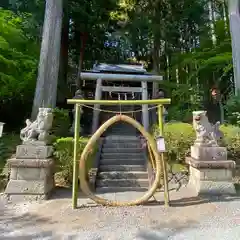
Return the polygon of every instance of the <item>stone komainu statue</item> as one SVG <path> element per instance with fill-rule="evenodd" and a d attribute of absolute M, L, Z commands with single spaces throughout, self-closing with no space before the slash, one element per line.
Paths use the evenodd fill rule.
<path fill-rule="evenodd" d="M 23 142 L 36 141 L 41 141 L 45 142 L 48 140 L 49 132 L 52 126 L 53 118 L 52 109 L 50 108 L 39 108 L 39 112 L 35 121 L 31 122 L 28 118 L 26 121 L 26 127 L 20 131 L 20 137 Z"/>
<path fill-rule="evenodd" d="M 207 112 L 205 111 L 195 111 L 197 112 L 193 112 L 193 125 L 194 129 L 196 132 L 196 137 L 195 144 L 201 145 L 212 146 L 218 146 L 218 140 L 220 140 L 223 136 L 222 132 L 219 130 L 220 122 L 218 122 L 214 125 L 211 124 L 208 119 L 206 115 Z"/>

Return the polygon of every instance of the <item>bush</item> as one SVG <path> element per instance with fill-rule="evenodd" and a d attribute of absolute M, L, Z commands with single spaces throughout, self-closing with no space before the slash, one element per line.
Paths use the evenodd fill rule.
<path fill-rule="evenodd" d="M 17 134 L 11 133 L 13 134 L 8 134 L 2 135 L 4 136 L 0 138 L 0 192 L 5 188 L 8 180 L 8 173 L 9 175 L 8 168 L 6 167 L 6 163 L 8 159 L 12 157 L 16 150 L 16 147 L 20 142 L 19 134 Z"/>
<path fill-rule="evenodd" d="M 235 124 L 240 125 L 240 94 L 239 94 L 236 96 L 234 95 L 230 97 L 226 103 L 225 107 L 226 113 L 226 118 L 227 122 L 231 124 Z"/>
<path fill-rule="evenodd" d="M 68 110 L 55 108 L 54 110 L 53 108 L 53 114 L 54 116 L 52 130 L 52 135 L 59 137 L 65 137 L 69 136 L 69 132 L 71 123 Z"/>
<path fill-rule="evenodd" d="M 54 156 L 57 166 L 57 171 L 60 172 L 65 181 L 70 184 L 72 183 L 73 171 L 73 158 L 74 144 L 74 140 L 71 136 L 67 138 L 63 138 L 57 139 L 55 143 L 54 144 Z M 80 158 L 81 154 L 89 139 L 87 138 L 79 138 L 78 147 L 77 159 L 80 160 Z M 87 167 L 87 172 L 91 169 L 93 161 L 95 157 L 97 150 L 97 145 L 92 149 L 92 153 L 89 154 L 89 158 L 87 160 L 86 169 Z"/>
<path fill-rule="evenodd" d="M 237 162 L 238 161 L 239 163 L 240 155 L 240 128 L 236 126 L 232 125 L 222 125 L 220 128 L 220 129 L 224 134 L 224 142 L 228 150 L 228 156 Z"/>
<path fill-rule="evenodd" d="M 195 133 L 193 128 L 192 125 L 185 123 L 177 122 L 179 123 L 168 123 L 164 125 L 164 135 L 166 143 L 166 147 L 168 152 L 168 157 L 169 161 L 180 162 L 184 162 L 185 160 L 186 155 L 189 153 L 191 145 L 192 145 L 194 140 L 195 140 Z M 153 130 L 155 138 L 157 135 L 158 137 L 159 131 L 158 126 L 155 125 Z"/>
<path fill-rule="evenodd" d="M 186 157 L 190 152 L 190 148 L 193 144 L 194 140 L 196 139 L 196 135 L 194 130 L 191 124 L 184 123 L 178 122 L 180 123 L 169 123 L 165 124 L 164 129 L 164 135 L 166 143 L 166 147 L 168 152 L 168 160 L 174 162 L 184 162 Z M 239 161 L 240 157 L 240 128 L 232 125 L 223 125 L 219 128 L 224 134 L 224 143 L 228 150 L 228 155 L 232 160 Z M 154 137 L 158 136 L 159 131 L 157 124 L 153 128 Z"/>
<path fill-rule="evenodd" d="M 180 108 L 179 106 L 172 106 L 168 108 L 168 113 L 166 117 L 167 121 L 174 121 L 191 122 L 192 120 L 192 109 L 186 108 L 185 110 L 185 107 Z"/>

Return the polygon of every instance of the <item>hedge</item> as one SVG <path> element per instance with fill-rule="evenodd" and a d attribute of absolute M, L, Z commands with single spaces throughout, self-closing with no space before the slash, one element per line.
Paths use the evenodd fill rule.
<path fill-rule="evenodd" d="M 165 124 L 164 129 L 164 135 L 166 143 L 166 147 L 168 152 L 168 161 L 176 163 L 185 163 L 185 158 L 190 152 L 190 148 L 193 144 L 196 137 L 195 132 L 191 124 L 179 122 L 174 123 L 169 123 Z M 58 167 L 57 171 L 62 173 L 62 175 L 67 182 L 71 184 L 72 183 L 73 167 L 73 152 L 74 142 L 72 137 L 68 137 L 66 138 L 60 138 L 55 141 L 54 146 L 54 157 L 56 161 Z M 220 129 L 224 134 L 224 143 L 228 150 L 228 155 L 231 160 L 239 161 L 240 157 L 240 128 L 232 125 L 222 125 Z M 81 154 L 89 139 L 90 138 L 79 138 L 79 143 L 78 148 L 77 159 L 80 159 Z M 87 161 L 87 170 L 90 170 L 98 148 L 97 144 L 93 149 Z M 152 131 L 155 137 L 158 136 L 158 126 L 156 125 L 152 127 Z"/>
<path fill-rule="evenodd" d="M 61 172 L 62 177 L 64 178 L 66 182 L 71 184 L 72 183 L 73 171 L 73 158 L 74 144 L 74 140 L 71 136 L 66 138 L 60 138 L 55 141 L 54 146 L 54 158 L 56 162 L 57 168 L 57 172 Z M 93 147 L 92 151 L 89 155 L 86 164 L 87 172 L 91 169 L 93 162 L 94 158 L 95 158 L 98 147 L 97 145 Z M 90 138 L 84 138 L 80 137 L 78 143 L 78 147 L 77 158 L 79 162 L 80 158 L 81 154 L 89 139 Z"/>
<path fill-rule="evenodd" d="M 168 152 L 168 160 L 174 162 L 184 162 L 186 157 L 190 152 L 190 148 L 196 138 L 196 134 L 191 124 L 179 122 L 175 123 L 168 123 L 164 125 L 164 135 L 166 143 L 166 147 Z M 228 150 L 228 155 L 232 160 L 239 161 L 240 157 L 240 128 L 232 125 L 221 125 L 220 128 L 224 135 L 223 141 Z M 154 124 L 152 131 L 155 137 L 159 134 L 158 126 Z"/>

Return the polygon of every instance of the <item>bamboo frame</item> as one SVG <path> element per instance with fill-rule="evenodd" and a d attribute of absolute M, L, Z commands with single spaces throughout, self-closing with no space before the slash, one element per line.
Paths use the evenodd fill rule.
<path fill-rule="evenodd" d="M 73 176 L 72 195 L 72 205 L 73 209 L 75 209 L 77 208 L 77 204 L 78 188 L 79 188 L 78 183 L 78 175 L 79 177 L 78 164 L 77 158 L 78 146 L 79 137 L 80 123 L 79 125 L 80 119 L 80 105 L 78 104 L 76 104 L 75 113 L 75 118 L 74 137 L 74 145 L 73 164 Z"/>
<path fill-rule="evenodd" d="M 96 104 L 105 105 L 141 105 L 145 104 L 150 105 L 160 105 L 169 104 L 171 103 L 171 99 L 161 99 L 143 100 L 105 100 L 94 100 L 76 99 L 68 99 L 67 102 L 69 104 L 79 104 L 92 105 Z"/>
<path fill-rule="evenodd" d="M 163 165 L 163 172 L 164 190 L 164 198 L 168 201 L 165 201 L 165 206 L 169 206 L 169 193 L 168 180 L 167 167 L 166 163 L 164 159 L 164 155 L 163 151 L 160 155 Z M 163 115 L 163 105 L 158 105 L 158 117 L 159 133 L 162 138 L 164 133 Z"/>
<path fill-rule="evenodd" d="M 78 165 L 77 157 L 78 147 L 79 133 L 80 123 L 79 125 L 80 119 L 80 104 L 92 105 L 96 104 L 107 105 L 140 105 L 145 104 L 158 105 L 158 113 L 159 129 L 161 134 L 163 135 L 163 124 L 162 120 L 163 108 L 162 104 L 170 104 L 171 99 L 165 99 L 143 100 L 123 100 L 119 101 L 97 100 L 88 100 L 72 99 L 68 99 L 67 102 L 69 104 L 76 104 L 75 118 L 74 141 L 74 147 L 73 180 L 73 186 L 72 201 L 72 205 L 73 209 L 77 208 L 78 185 L 78 177 L 79 173 L 77 165 Z M 153 154 L 157 160 L 158 164 L 162 162 L 164 174 L 164 184 L 168 183 L 166 182 L 167 175 L 166 168 L 166 164 L 164 164 L 164 157 L 162 153 L 160 159 L 158 157 L 156 153 L 156 149 L 152 142 L 152 147 Z M 169 200 L 168 187 L 166 184 L 164 188 L 165 205 L 168 206 L 169 204 Z M 160 176 L 160 171 L 159 173 L 161 167 L 159 165 L 159 170 L 157 176 L 159 182 Z M 149 196 L 150 190 L 144 197 Z M 143 131 L 143 135 L 150 135 Z M 151 191 L 157 186 L 155 183 Z M 135 201 L 135 203 L 140 203 L 139 201 Z M 84 158 L 82 162 L 86 161 Z M 87 185 L 83 183 L 84 187 Z M 137 127 L 141 128 L 141 125 Z M 134 121 L 136 122 L 133 118 L 132 120 Z M 81 160 L 80 163 L 81 165 Z M 83 165 L 84 167 L 84 162 Z M 80 177 L 81 179 L 81 174 Z M 85 177 L 84 180 L 85 182 Z"/>

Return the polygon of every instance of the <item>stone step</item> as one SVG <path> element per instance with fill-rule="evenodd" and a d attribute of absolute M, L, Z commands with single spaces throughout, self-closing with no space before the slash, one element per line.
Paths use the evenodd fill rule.
<path fill-rule="evenodd" d="M 102 153 L 135 153 L 144 154 L 144 153 L 143 149 L 139 148 L 132 148 L 116 147 L 105 147 L 105 144 L 104 147 L 102 149 Z"/>
<path fill-rule="evenodd" d="M 114 130 L 116 129 L 107 131 L 108 135 L 117 135 L 130 134 L 131 133 L 132 134 L 136 134 L 136 131 L 130 130 L 124 130 L 126 129 L 122 130 L 118 129 L 120 130 Z"/>
<path fill-rule="evenodd" d="M 106 136 L 113 135 L 114 134 L 124 136 L 136 136 L 136 132 L 132 132 L 128 131 L 129 132 L 114 132 L 106 133 L 105 137 Z"/>
<path fill-rule="evenodd" d="M 137 179 L 139 180 L 133 179 L 100 179 L 102 180 L 97 180 L 96 186 L 99 187 L 146 187 L 146 189 L 149 185 L 149 183 L 148 179 Z"/>
<path fill-rule="evenodd" d="M 125 128 L 134 129 L 136 128 L 131 125 L 126 123 L 127 124 L 118 124 L 112 125 L 109 129 L 117 128 L 121 128 L 124 129 Z"/>
<path fill-rule="evenodd" d="M 136 148 L 134 149 L 139 148 L 137 149 L 141 148 L 141 144 L 140 141 L 134 142 L 123 142 L 125 141 L 120 142 L 108 141 L 103 144 L 103 149 L 108 148 L 110 149 L 117 148 L 115 149 L 122 148 L 126 149 L 131 148 L 129 149 Z"/>
<path fill-rule="evenodd" d="M 122 142 L 140 142 L 140 139 L 136 136 L 129 136 L 113 135 L 109 135 L 105 137 L 105 142 L 111 141 Z"/>
<path fill-rule="evenodd" d="M 107 160 L 108 159 L 117 159 L 115 160 L 122 159 L 130 160 L 134 159 L 139 160 L 144 160 L 145 158 L 144 152 L 143 154 L 142 152 L 136 153 L 128 153 L 116 152 L 112 152 L 110 153 L 101 153 L 101 159 Z"/>
<path fill-rule="evenodd" d="M 133 127 L 121 126 L 118 126 L 110 128 L 107 130 L 124 130 L 122 131 L 127 130 L 136 131 L 137 129 Z"/>
<path fill-rule="evenodd" d="M 128 159 L 101 159 L 100 161 L 100 165 L 144 165 L 145 163 L 144 159 L 130 159 L 126 158 Z"/>
<path fill-rule="evenodd" d="M 130 172 L 126 171 L 113 171 L 109 172 L 100 172 L 97 177 L 99 179 L 148 179 L 148 173 L 145 171 L 134 171 Z"/>
<path fill-rule="evenodd" d="M 113 129 L 108 129 L 109 132 L 121 132 L 119 133 L 124 132 L 129 132 L 129 131 L 134 133 L 135 131 L 136 133 L 136 129 L 132 129 L 128 128 L 130 129 L 126 128 L 117 128 Z"/>
<path fill-rule="evenodd" d="M 100 165 L 99 170 L 99 172 L 103 172 L 110 171 L 108 172 L 115 171 L 146 171 L 146 166 L 142 165 L 138 165 L 134 164 L 136 165 Z"/>
<path fill-rule="evenodd" d="M 108 193 L 125 192 L 132 192 L 130 191 L 137 192 L 145 192 L 149 189 L 148 188 L 136 187 L 97 187 L 95 190 L 96 193 L 99 194 L 104 193 Z"/>

